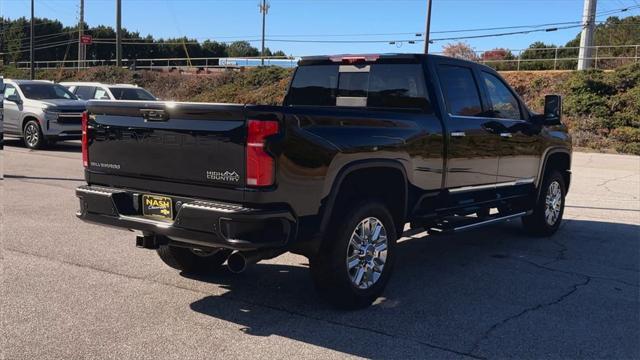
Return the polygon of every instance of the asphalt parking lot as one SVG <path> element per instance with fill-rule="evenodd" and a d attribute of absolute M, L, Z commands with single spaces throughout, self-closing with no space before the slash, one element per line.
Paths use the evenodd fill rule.
<path fill-rule="evenodd" d="M 354 357 L 383 358 L 640 358 L 640 157 L 579 153 L 574 154 L 573 179 L 562 229 L 552 238 L 534 238 L 524 235 L 516 221 L 461 234 L 433 237 L 417 234 L 400 242 L 397 268 L 384 296 L 370 309 L 353 312 L 334 311 L 315 297 L 305 258 L 289 254 L 259 264 L 240 276 L 229 273 L 198 279 L 187 277 L 165 266 L 152 251 L 136 249 L 131 232 L 89 225 L 76 220 L 77 203 L 73 189 L 84 182 L 78 143 L 65 143 L 47 151 L 30 151 L 9 140 L 2 154 L 5 178 L 2 184 L 1 310 L 3 356 L 8 359 L 59 358 L 177 358 L 331 358 Z"/>

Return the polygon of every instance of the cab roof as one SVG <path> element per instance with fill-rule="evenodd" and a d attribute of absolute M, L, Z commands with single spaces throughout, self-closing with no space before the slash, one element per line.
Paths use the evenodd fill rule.
<path fill-rule="evenodd" d="M 417 53 L 386 53 L 382 54 L 348 54 L 326 55 L 312 56 L 302 57 L 298 65 L 329 64 L 333 63 L 340 64 L 371 63 L 418 63 L 428 59 L 442 58 L 451 59 L 448 57 L 440 55 Z M 457 60 L 477 64 L 474 62 L 462 59 L 455 59 Z"/>

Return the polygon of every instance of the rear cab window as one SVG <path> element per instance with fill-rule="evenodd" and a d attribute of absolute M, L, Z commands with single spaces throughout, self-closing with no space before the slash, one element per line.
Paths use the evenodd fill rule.
<path fill-rule="evenodd" d="M 431 113 L 431 105 L 426 87 L 423 66 L 419 63 L 397 63 L 393 64 L 379 63 L 360 63 L 362 64 L 308 65 L 299 67 L 296 72 L 289 91 L 285 104 L 289 106 L 323 106 L 364 107 L 372 109 L 396 109 L 419 110 Z"/>

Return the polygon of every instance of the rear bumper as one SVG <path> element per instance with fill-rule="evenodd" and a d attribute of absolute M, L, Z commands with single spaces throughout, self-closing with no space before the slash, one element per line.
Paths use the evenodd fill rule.
<path fill-rule="evenodd" d="M 80 220 L 103 225 L 143 232 L 148 235 L 164 235 L 172 241 L 204 247 L 220 247 L 237 250 L 253 250 L 267 248 L 282 248 L 287 246 L 296 233 L 296 220 L 292 213 L 285 209 L 263 209 L 249 208 L 238 205 L 213 201 L 169 196 L 173 201 L 175 217 L 172 221 L 158 220 L 141 216 L 140 205 L 143 192 L 96 186 L 82 186 L 76 189 L 76 195 L 80 201 L 80 209 L 76 215 Z"/>

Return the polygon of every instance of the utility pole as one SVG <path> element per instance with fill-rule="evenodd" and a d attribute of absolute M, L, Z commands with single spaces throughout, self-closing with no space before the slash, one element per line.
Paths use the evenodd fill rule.
<path fill-rule="evenodd" d="M 83 67 L 83 62 L 85 55 L 85 46 L 82 42 L 82 38 L 84 34 L 84 0 L 80 0 L 79 22 L 78 29 L 79 27 L 78 50 L 78 71 Z"/>
<path fill-rule="evenodd" d="M 427 8 L 426 25 L 426 29 L 424 37 L 425 43 L 424 49 L 424 53 L 427 54 L 429 53 L 430 37 L 431 18 L 432 8 L 432 0 L 427 0 Z"/>
<path fill-rule="evenodd" d="M 122 37 L 121 24 L 121 0 L 116 0 L 116 66 L 121 68 L 122 64 L 122 40 L 121 35 Z"/>
<path fill-rule="evenodd" d="M 582 22 L 583 30 L 582 28 L 578 62 L 578 70 L 586 70 L 592 67 L 593 57 L 593 47 L 595 44 L 595 26 L 596 6 L 597 0 L 584 0 L 584 5 Z"/>
<path fill-rule="evenodd" d="M 260 11 L 262 14 L 262 36 L 261 57 L 261 65 L 264 65 L 265 49 L 265 38 L 266 20 L 266 16 L 269 10 L 270 6 L 267 2 L 266 0 L 262 0 L 262 3 L 259 5 Z"/>
<path fill-rule="evenodd" d="M 35 29 L 34 22 L 34 0 L 31 0 L 31 12 L 30 35 L 30 78 L 31 80 L 35 79 L 35 68 L 34 57 L 35 53 L 34 46 L 34 27 Z"/>

